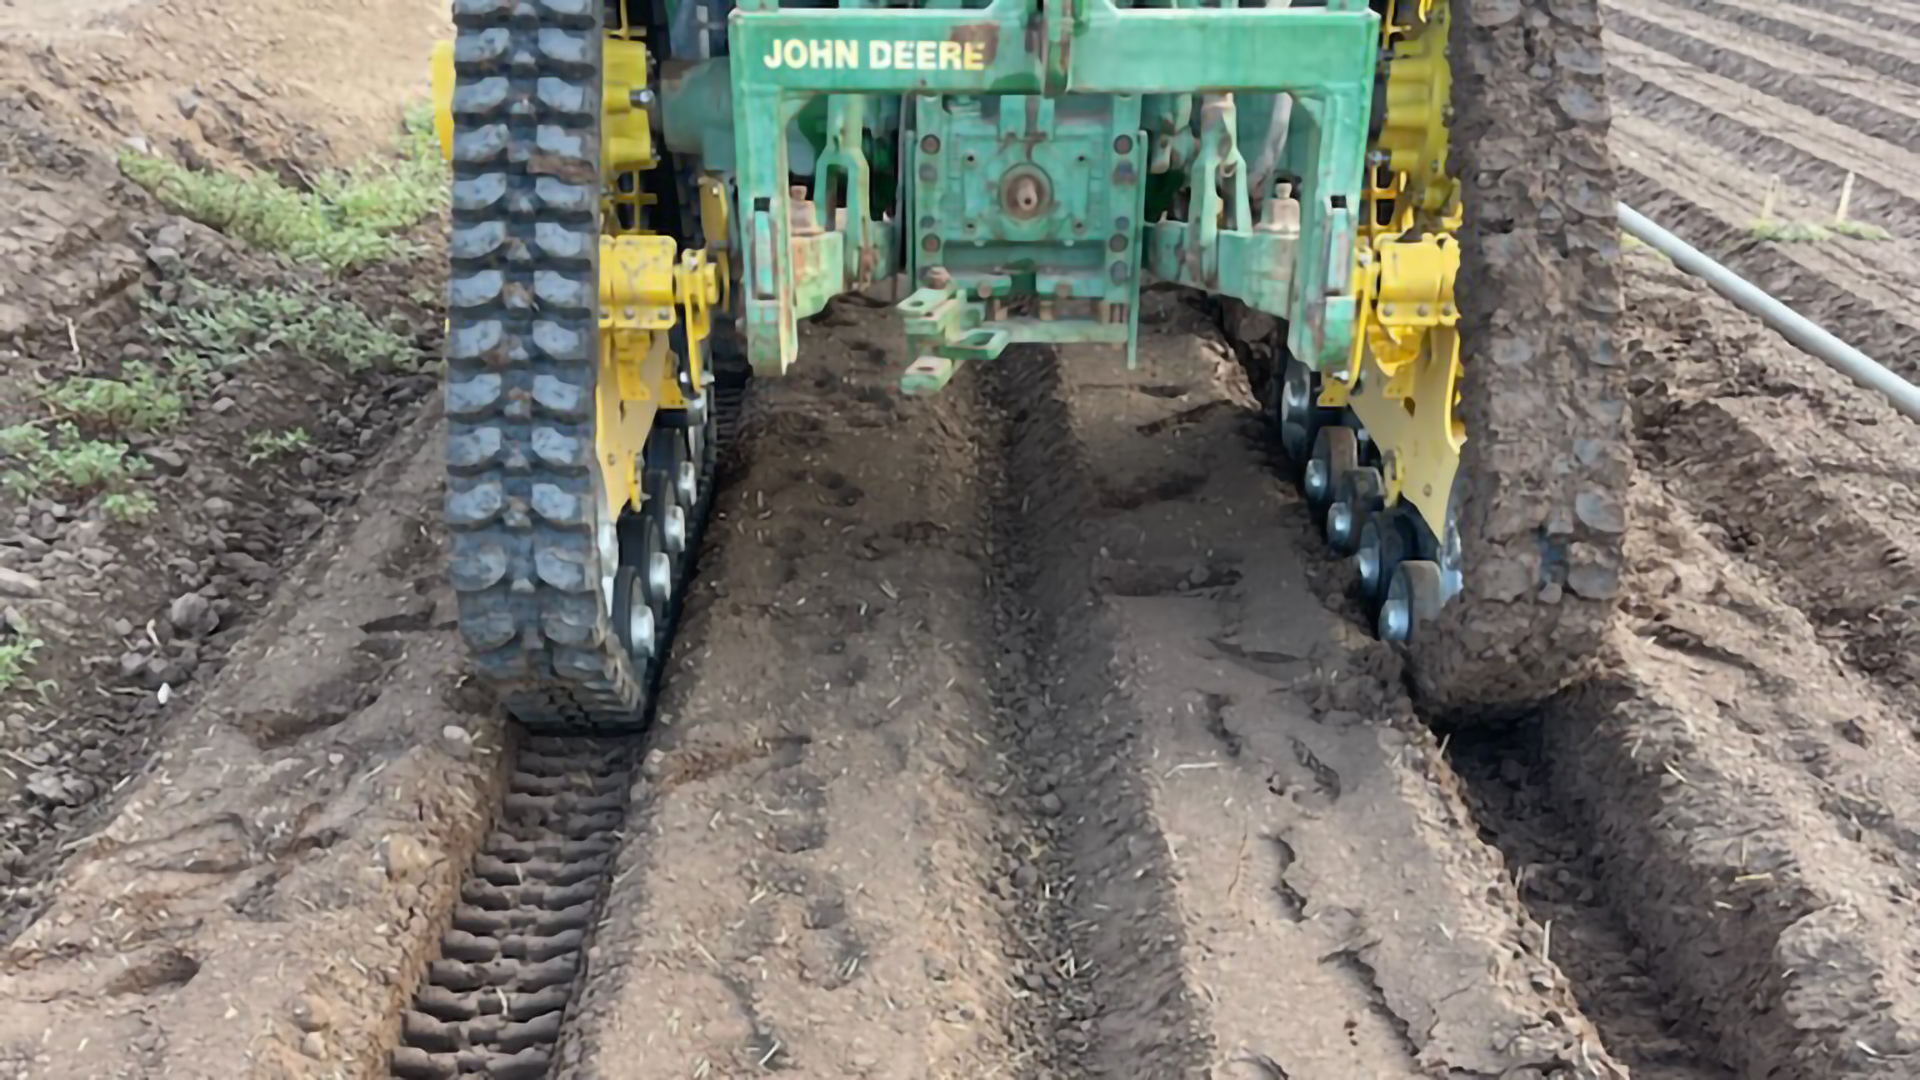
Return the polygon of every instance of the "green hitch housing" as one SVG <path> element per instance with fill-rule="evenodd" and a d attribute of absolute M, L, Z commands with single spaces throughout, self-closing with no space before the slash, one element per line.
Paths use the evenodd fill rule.
<path fill-rule="evenodd" d="M 743 0 L 728 18 L 727 55 L 662 70 L 663 133 L 669 149 L 698 157 L 704 170 L 735 174 L 745 352 L 758 374 L 781 375 L 795 362 L 798 321 L 823 309 L 829 299 L 905 272 L 918 287 L 898 304 L 915 361 L 901 381 L 905 393 L 937 393 L 961 361 L 993 359 L 1014 343 L 1099 343 L 1121 347 L 1132 367 L 1143 277 L 1226 295 L 1286 321 L 1290 352 L 1316 370 L 1347 363 L 1355 322 L 1354 253 L 1380 44 L 1380 17 L 1361 0 L 1331 0 L 1321 8 L 1196 7 L 1188 0 L 1130 8 L 1109 0 L 992 0 L 981 8 L 940 0 L 905 9 L 845 0 L 837 7 L 782 7 L 774 0 Z M 878 205 L 873 161 L 882 159 L 895 171 L 879 178 L 895 196 Z"/>

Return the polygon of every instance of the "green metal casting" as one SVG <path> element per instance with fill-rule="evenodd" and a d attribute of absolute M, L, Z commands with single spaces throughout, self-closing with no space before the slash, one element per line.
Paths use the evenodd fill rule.
<path fill-rule="evenodd" d="M 961 361 L 993 358 L 1014 342 L 1107 342 L 1132 356 L 1143 273 L 1236 298 L 1287 321 L 1291 351 L 1316 368 L 1346 361 L 1355 317 L 1352 261 L 1379 44 L 1379 17 L 1360 0 L 1330 0 L 1324 8 L 1119 6 L 1111 0 L 993 0 L 982 8 L 935 0 L 904 10 L 845 0 L 836 8 L 780 8 L 774 0 L 744 0 L 728 19 L 727 55 L 662 72 L 663 138 L 670 149 L 699 155 L 704 169 L 735 172 L 743 261 L 744 323 L 749 358 L 762 374 L 781 374 L 795 361 L 796 323 L 837 295 L 906 271 L 920 287 L 899 304 L 917 360 L 902 381 L 909 393 L 937 392 Z"/>

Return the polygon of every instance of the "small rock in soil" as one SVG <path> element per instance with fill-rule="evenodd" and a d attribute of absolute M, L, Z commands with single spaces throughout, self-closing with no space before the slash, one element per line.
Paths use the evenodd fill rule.
<path fill-rule="evenodd" d="M 443 727 L 441 734 L 444 747 L 450 755 L 464 761 L 471 752 L 473 744 L 473 735 L 465 728 L 458 725 L 450 724 Z"/>
<path fill-rule="evenodd" d="M 0 565 L 0 596 L 23 598 L 37 598 L 43 593 L 43 585 L 39 579 L 23 572 Z"/>
<path fill-rule="evenodd" d="M 186 461 L 182 455 L 171 449 L 159 447 L 144 450 L 144 456 L 154 465 L 156 470 L 163 475 L 176 476 L 183 474 L 186 470 Z"/>
<path fill-rule="evenodd" d="M 169 609 L 169 620 L 175 629 L 188 636 L 202 636 L 212 632 L 217 626 L 219 619 L 210 599 L 198 593 L 186 593 L 174 600 Z"/>

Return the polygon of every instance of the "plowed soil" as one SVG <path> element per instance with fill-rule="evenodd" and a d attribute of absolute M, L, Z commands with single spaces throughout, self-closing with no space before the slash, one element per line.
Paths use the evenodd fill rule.
<path fill-rule="evenodd" d="M 922 402 L 895 393 L 905 342 L 885 304 L 851 297 L 803 327 L 801 365 L 750 395 L 653 730 L 639 743 L 613 859 L 564 1013 L 546 1014 L 553 1064 L 495 1075 L 574 1077 L 1203 1077 L 1281 1080 L 1422 1077 L 1888 1080 L 1920 1074 L 1920 633 L 1914 426 L 1644 249 L 1628 248 L 1621 348 L 1632 376 L 1635 485 L 1627 601 L 1590 681 L 1504 732 L 1434 730 L 1404 687 L 1398 655 L 1364 633 L 1348 565 L 1332 559 L 1283 471 L 1240 364 L 1250 349 L 1200 297 L 1149 293 L 1138 371 L 1093 350 L 1017 351 Z M 498 805 L 517 735 L 466 681 L 442 571 L 440 425 L 429 374 L 257 373 L 157 450 L 161 514 L 142 530 L 105 523 L 95 503 L 7 505 L 0 515 L 0 607 L 40 636 L 40 684 L 0 694 L 0 1074 L 38 1079 L 380 1077 Z M 283 272 L 230 239 L 177 220 L 117 175 L 112 156 L 133 137 L 182 159 L 300 173 L 379 146 L 405 93 L 417 88 L 439 12 L 391 2 L 337 15 L 343 49 L 296 49 L 271 10 L 130 6 L 81 12 L 24 2 L 0 13 L 7 127 L 0 204 L 0 386 L 145 344 L 134 298 L 179 287 L 173 253 L 223 280 Z M 1905 180 L 1920 162 L 1920 12 L 1795 0 L 1608 0 L 1616 148 L 1627 201 L 1869 352 L 1914 374 L 1920 213 Z M 404 298 L 439 271 L 432 255 L 323 283 L 344 299 L 411 319 L 430 354 L 440 316 Z M 248 434 L 298 423 L 336 433 L 305 456 L 249 464 Z M 1774 185 L 1773 217 L 1834 233 L 1790 244 L 1751 228 Z M 1848 173 L 1851 217 L 1887 240 L 1832 232 Z M 503 995 L 477 1006 L 483 1025 L 530 1008 Z"/>

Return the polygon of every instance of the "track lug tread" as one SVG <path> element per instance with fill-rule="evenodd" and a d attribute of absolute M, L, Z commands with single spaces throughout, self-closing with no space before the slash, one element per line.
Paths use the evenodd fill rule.
<path fill-rule="evenodd" d="M 1452 175 L 1461 178 L 1465 217 L 1457 295 L 1463 346 L 1462 414 L 1468 435 L 1460 465 L 1468 480 L 1460 520 L 1465 585 L 1411 646 L 1415 683 L 1430 713 L 1459 721 L 1502 722 L 1528 714 L 1572 680 L 1601 649 L 1624 569 L 1623 505 L 1632 474 L 1625 366 L 1612 341 L 1613 322 L 1622 308 L 1614 174 L 1607 144 L 1610 117 L 1598 0 L 1530 2 L 1518 18 L 1506 0 L 1452 0 L 1450 55 L 1453 72 Z"/>

